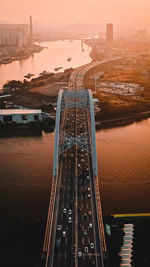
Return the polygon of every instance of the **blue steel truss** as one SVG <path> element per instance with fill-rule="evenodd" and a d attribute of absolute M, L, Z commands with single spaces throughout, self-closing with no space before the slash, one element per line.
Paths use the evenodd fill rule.
<path fill-rule="evenodd" d="M 53 172 L 53 176 L 55 177 L 57 176 L 59 160 L 59 154 L 70 148 L 75 145 L 82 147 L 87 152 L 92 154 L 93 172 L 95 178 L 98 175 L 97 164 L 96 138 L 95 137 L 95 123 L 94 110 L 93 99 L 92 95 L 91 90 L 77 91 L 66 91 L 60 90 L 58 98 L 57 107 L 56 117 L 55 136 L 55 147 L 54 151 Z M 90 113 L 90 123 L 91 121 L 90 129 L 89 133 L 91 141 L 90 145 L 90 140 L 83 136 L 78 136 L 75 138 L 71 136 L 66 136 L 64 132 L 63 134 L 60 130 L 60 128 L 61 116 L 65 109 L 66 108 L 76 108 L 74 107 L 79 108 L 88 109 Z M 62 144 L 60 144 L 60 135 L 62 138 Z"/>
<path fill-rule="evenodd" d="M 54 153 L 53 168 L 53 177 L 56 177 L 57 176 L 58 164 L 58 154 L 59 150 L 58 152 L 59 144 L 59 132 L 60 124 L 61 108 L 62 102 L 63 90 L 60 90 L 59 92 L 57 104 L 56 120 L 55 127 L 55 144 Z"/>

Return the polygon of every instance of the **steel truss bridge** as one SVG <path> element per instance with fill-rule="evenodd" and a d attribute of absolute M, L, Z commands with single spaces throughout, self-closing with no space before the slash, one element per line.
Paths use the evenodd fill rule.
<path fill-rule="evenodd" d="M 47 221 L 43 251 L 45 255 L 44 267 L 49 267 L 72 267 L 89 266 L 104 267 L 104 259 L 107 254 L 104 231 L 98 179 L 97 158 L 95 132 L 95 122 L 93 100 L 91 90 L 73 90 L 75 91 L 60 90 L 58 98 L 57 107 L 55 131 L 55 145 L 53 167 L 53 177 L 49 207 Z"/>

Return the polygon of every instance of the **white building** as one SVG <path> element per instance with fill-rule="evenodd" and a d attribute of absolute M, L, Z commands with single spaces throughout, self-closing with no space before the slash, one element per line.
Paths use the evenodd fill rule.
<path fill-rule="evenodd" d="M 0 125 L 1 123 L 4 124 L 12 123 L 14 122 L 18 124 L 26 124 L 32 122 L 41 122 L 42 120 L 42 111 L 40 110 L 22 109 L 1 109 L 0 112 Z"/>
<path fill-rule="evenodd" d="M 28 43 L 30 38 L 29 31 L 29 25 L 25 24 L 0 24 L 0 47 L 1 45 L 16 46 L 22 48 L 27 46 Z"/>
<path fill-rule="evenodd" d="M 17 36 L 17 45 L 19 48 L 26 47 L 28 43 L 28 40 L 26 32 L 23 30 L 19 30 Z"/>

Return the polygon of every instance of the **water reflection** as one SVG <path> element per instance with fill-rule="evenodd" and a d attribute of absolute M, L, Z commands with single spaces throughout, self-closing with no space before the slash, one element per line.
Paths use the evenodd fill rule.
<path fill-rule="evenodd" d="M 150 188 L 150 137 L 150 120 L 144 120 L 144 121 L 123 127 L 101 130 L 96 133 L 97 143 L 97 147 L 99 174 L 99 179 L 103 212 L 104 214 L 113 213 L 149 212 L 150 208 L 149 196 Z M 42 136 L 36 136 L 4 138 L 0 138 L 0 202 L 3 203 L 0 210 L 1 214 L 0 229 L 12 223 L 13 220 L 18 219 L 44 217 L 46 220 L 49 199 L 52 174 L 54 141 L 54 133 L 47 133 L 42 132 Z"/>
<path fill-rule="evenodd" d="M 99 131 L 97 134 L 98 160 L 99 170 L 99 176 L 102 200 L 104 208 L 104 213 L 123 212 L 121 213 L 136 212 L 148 212 L 150 208 L 150 203 L 146 200 L 149 198 L 150 182 L 149 178 L 150 168 L 150 121 L 145 119 L 144 121 L 132 124 L 132 125 L 124 127 L 104 130 Z"/>
<path fill-rule="evenodd" d="M 31 73 L 35 75 L 34 77 L 36 77 L 44 70 L 51 72 L 56 72 L 53 70 L 57 67 L 63 67 L 62 70 L 72 67 L 74 68 L 84 64 L 88 63 L 92 60 L 89 55 L 91 50 L 85 43 L 84 46 L 84 52 L 82 49 L 80 40 L 74 40 L 73 42 L 69 42 L 69 40 L 63 40 L 65 41 L 60 41 L 42 42 L 41 45 L 48 48 L 39 53 L 35 53 L 34 56 L 31 56 L 27 59 L 11 62 L 13 63 L 0 65 L 0 89 L 2 88 L 3 84 L 12 79 L 19 80 L 23 80 L 25 75 L 28 73 Z M 68 57 L 71 57 L 72 59 L 69 63 L 67 60 Z"/>
<path fill-rule="evenodd" d="M 11 128 L 9 129 L 0 129 L 0 138 L 6 138 L 6 140 L 9 136 L 9 138 L 14 137 L 25 137 L 36 136 L 40 136 L 38 137 L 42 136 L 42 129 L 35 128 L 37 129 L 29 128 L 22 128 L 14 129 L 16 128 Z"/>
<path fill-rule="evenodd" d="M 11 226 L 16 219 L 29 220 L 35 218 L 44 217 L 46 219 L 49 200 L 52 172 L 53 152 L 54 134 L 50 133 L 46 134 L 42 131 L 42 136 L 15 137 L 9 138 L 0 138 L 0 203 L 2 203 L 0 210 L 1 215 L 0 228 L 0 232 L 7 229 L 7 227 L 11 227 Z"/>

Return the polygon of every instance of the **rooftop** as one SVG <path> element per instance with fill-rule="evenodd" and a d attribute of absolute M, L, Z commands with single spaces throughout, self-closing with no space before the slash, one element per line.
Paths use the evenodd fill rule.
<path fill-rule="evenodd" d="M 41 114 L 41 110 L 26 109 L 0 109 L 0 115 L 8 115 L 23 114 Z"/>

